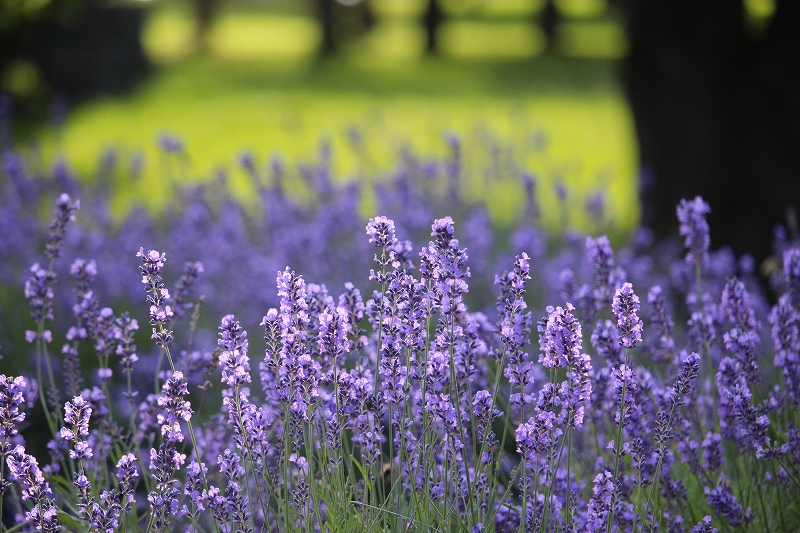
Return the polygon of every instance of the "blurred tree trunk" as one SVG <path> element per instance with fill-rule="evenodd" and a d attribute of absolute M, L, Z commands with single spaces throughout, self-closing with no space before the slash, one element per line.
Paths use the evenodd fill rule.
<path fill-rule="evenodd" d="M 438 0 L 429 0 L 427 8 L 423 18 L 423 23 L 425 28 L 426 38 L 426 51 L 429 55 L 438 53 L 438 47 L 437 34 L 439 29 L 444 21 L 445 17 Z"/>
<path fill-rule="evenodd" d="M 558 14 L 553 0 L 545 0 L 544 6 L 538 17 L 538 22 L 545 36 L 546 42 L 546 48 L 548 52 L 555 52 L 555 42 Z"/>
<path fill-rule="evenodd" d="M 215 17 L 217 15 L 219 4 L 219 0 L 194 0 L 193 5 L 197 18 L 196 41 L 197 47 L 202 50 L 206 47 L 208 33 Z"/>
<path fill-rule="evenodd" d="M 316 15 L 322 31 L 322 41 L 320 47 L 320 55 L 325 56 L 331 55 L 336 52 L 336 45 L 334 37 L 335 16 L 334 11 L 334 0 L 315 0 L 316 8 Z"/>
<path fill-rule="evenodd" d="M 729 0 L 671 0 L 627 0 L 623 4 L 632 49 L 626 63 L 625 82 L 635 121 L 641 151 L 642 175 L 643 222 L 662 236 L 676 229 L 675 206 L 681 198 L 701 195 L 712 205 L 709 220 L 714 245 L 731 244 L 737 253 L 751 252 L 759 261 L 769 255 L 771 229 L 784 219 L 787 207 L 800 204 L 800 28 L 800 4 L 795 0 L 778 0 L 776 12 L 765 34 L 759 38 L 747 31 L 742 3 Z"/>

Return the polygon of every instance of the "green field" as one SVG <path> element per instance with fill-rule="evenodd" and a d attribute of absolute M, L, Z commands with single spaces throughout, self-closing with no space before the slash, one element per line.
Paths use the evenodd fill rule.
<path fill-rule="evenodd" d="M 380 19 L 374 31 L 337 58 L 318 62 L 313 54 L 320 32 L 308 16 L 242 11 L 224 12 L 212 29 L 204 53 L 191 53 L 193 26 L 183 7 L 171 5 L 153 11 L 142 40 L 159 67 L 128 95 L 95 99 L 75 107 L 61 131 L 45 130 L 39 134 L 42 149 L 48 161 L 62 153 L 75 171 L 91 180 L 103 151 L 116 148 L 123 166 L 139 153 L 145 162 L 142 179 L 134 182 L 123 169 L 114 181 L 116 213 L 139 201 L 156 208 L 165 202 L 169 189 L 164 179 L 210 179 L 218 169 L 228 170 L 234 192 L 246 201 L 253 188 L 235 162 L 241 150 L 251 150 L 261 165 L 267 165 L 270 157 L 279 154 L 290 166 L 316 160 L 321 139 L 331 142 L 336 180 L 378 176 L 394 168 L 399 151 L 406 145 L 422 156 L 447 154 L 446 133 L 455 132 L 463 137 L 468 195 L 488 198 L 492 214 L 501 223 L 511 219 L 523 203 L 514 174 L 483 179 L 493 147 L 499 147 L 506 160 L 537 175 L 546 226 L 557 226 L 560 216 L 553 191 L 556 182 L 566 183 L 573 201 L 583 205 L 586 196 L 601 187 L 609 191 L 609 208 L 618 229 L 630 228 L 638 218 L 636 191 L 637 150 L 631 114 L 617 79 L 614 59 L 538 56 L 535 26 L 513 21 L 476 22 L 471 19 L 456 20 L 442 30 L 443 57 L 432 59 L 421 55 L 421 29 L 402 17 Z M 167 164 L 157 148 L 156 139 L 163 131 L 184 139 L 188 155 L 186 162 Z M 612 56 L 621 45 L 606 20 L 589 27 Z M 574 46 L 575 25 L 586 24 L 576 21 L 562 27 L 563 47 Z M 576 215 L 572 223 L 585 227 L 587 219 Z M 486 58 L 484 52 L 491 43 L 499 47 Z M 352 143 L 354 130 L 364 142 Z M 369 214 L 371 206 L 368 199 L 363 208 Z"/>

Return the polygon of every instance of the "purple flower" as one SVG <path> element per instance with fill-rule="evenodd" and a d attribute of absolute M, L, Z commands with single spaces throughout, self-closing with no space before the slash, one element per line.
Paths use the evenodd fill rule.
<path fill-rule="evenodd" d="M 330 358 L 335 363 L 337 358 L 351 349 L 351 344 L 347 337 L 351 327 L 349 321 L 348 313 L 346 309 L 342 307 L 338 307 L 331 311 L 327 309 L 323 310 L 319 316 L 319 334 L 317 338 L 318 347 L 322 358 Z"/>
<path fill-rule="evenodd" d="M 247 334 L 241 327 L 238 321 L 234 320 L 234 315 L 226 315 L 222 320 L 219 333 L 220 338 L 218 344 L 224 349 L 219 359 L 222 366 L 222 381 L 232 388 L 251 382 L 249 359 L 247 354 L 248 346 Z"/>
<path fill-rule="evenodd" d="M 203 482 L 203 477 L 208 473 L 208 469 L 204 463 L 199 463 L 195 460 L 192 460 L 186 470 L 186 481 L 184 487 L 184 494 L 189 496 L 192 508 L 190 509 L 185 505 L 182 512 L 192 519 L 198 516 L 201 511 L 205 510 L 205 502 L 207 498 L 207 494 L 204 489 Z"/>
<path fill-rule="evenodd" d="M 26 414 L 22 409 L 26 403 L 26 395 L 29 389 L 27 380 L 23 377 L 8 377 L 4 375 L 0 375 L 0 436 L 5 441 L 18 434 L 18 426 L 26 419 Z M 0 449 L 0 455 L 5 450 Z"/>
<path fill-rule="evenodd" d="M 749 304 L 749 295 L 743 283 L 735 278 L 727 282 L 722 294 L 722 308 L 729 320 L 734 326 L 731 330 L 723 335 L 723 339 L 728 350 L 734 354 L 751 383 L 759 382 L 758 366 L 756 360 L 758 355 L 757 351 L 760 340 L 759 330 L 760 326 L 756 320 L 754 311 Z"/>
<path fill-rule="evenodd" d="M 708 264 L 708 252 L 710 244 L 709 229 L 705 216 L 710 212 L 710 206 L 698 195 L 693 201 L 682 199 L 677 207 L 677 215 L 680 224 L 679 231 L 680 235 L 684 237 L 684 244 L 687 249 L 686 262 L 695 264 L 699 268 Z"/>
<path fill-rule="evenodd" d="M 36 504 L 42 501 L 47 494 L 51 493 L 51 489 L 46 482 L 38 465 L 36 458 L 27 454 L 23 446 L 19 445 L 12 449 L 7 458 L 9 471 L 12 479 L 20 484 L 22 489 L 22 499 Z"/>
<path fill-rule="evenodd" d="M 70 457 L 75 460 L 79 460 L 93 457 L 93 450 L 84 439 L 89 436 L 89 422 L 92 411 L 90 404 L 81 396 L 77 396 L 73 399 L 65 404 L 65 420 L 66 426 L 61 428 L 60 433 L 61 438 L 74 443 L 73 449 L 69 453 Z"/>
<path fill-rule="evenodd" d="M 189 421 L 193 413 L 189 402 L 183 398 L 188 395 L 188 386 L 181 371 L 176 371 L 163 385 L 161 395 L 158 399 L 158 405 L 162 407 L 163 411 L 157 415 L 158 424 L 161 425 L 161 433 L 168 442 L 183 442 L 183 436 L 180 425 L 181 421 Z"/>
<path fill-rule="evenodd" d="M 91 407 L 82 396 L 77 396 L 73 399 L 65 404 L 65 421 L 67 425 L 73 427 L 73 431 L 62 427 L 62 437 L 68 440 L 74 441 L 82 437 L 88 436 L 89 428 L 89 421 L 92 411 Z M 68 435 L 64 435 L 65 430 Z"/>
<path fill-rule="evenodd" d="M 568 302 L 565 309 L 560 307 L 547 307 L 548 316 L 544 324 L 540 323 L 539 328 L 540 337 L 539 342 L 541 353 L 538 360 L 545 368 L 562 368 L 567 366 L 581 355 L 582 347 L 582 341 L 581 324 L 572 313 L 574 307 Z"/>
<path fill-rule="evenodd" d="M 158 137 L 157 142 L 162 151 L 169 154 L 169 153 L 182 154 L 184 151 L 184 144 L 182 140 L 175 136 L 167 133 L 161 133 Z"/>
<path fill-rule="evenodd" d="M 589 262 L 593 264 L 595 275 L 595 299 L 604 307 L 611 303 L 611 296 L 613 288 L 611 285 L 611 275 L 614 268 L 614 253 L 607 236 L 601 236 L 596 239 L 589 237 L 586 240 L 586 251 Z"/>
<path fill-rule="evenodd" d="M 369 236 L 369 243 L 374 244 L 374 247 L 386 249 L 395 245 L 397 241 L 395 234 L 395 225 L 393 220 L 383 216 L 378 216 L 369 220 L 366 231 Z"/>
<path fill-rule="evenodd" d="M 172 333 L 164 328 L 171 319 L 173 312 L 170 306 L 164 303 L 170 296 L 164 284 L 160 274 L 166 260 L 165 254 L 161 254 L 153 249 L 146 254 L 141 247 L 137 255 L 142 261 L 140 268 L 142 275 L 142 283 L 146 285 L 147 300 L 150 305 L 150 324 L 154 326 L 152 337 L 160 346 L 167 346 L 172 339 Z"/>
<path fill-rule="evenodd" d="M 642 342 L 642 336 L 641 336 L 643 325 L 641 320 L 637 314 L 640 308 L 638 296 L 633 291 L 631 283 L 625 283 L 616 292 L 613 299 L 612 311 L 617 319 L 617 324 L 619 331 L 619 344 L 626 349 L 634 348 L 637 344 Z"/>
<path fill-rule="evenodd" d="M 732 492 L 729 484 L 724 474 L 722 474 L 719 482 L 714 489 L 705 488 L 708 504 L 717 514 L 727 518 L 731 526 L 739 526 L 747 522 L 751 521 L 754 517 L 750 510 L 745 513 L 744 509 L 738 502 L 736 497 Z"/>
<path fill-rule="evenodd" d="M 176 289 L 173 298 L 175 305 L 175 314 L 179 317 L 183 316 L 186 309 L 192 308 L 192 304 L 185 301 L 187 297 L 190 293 L 196 280 L 204 271 L 203 263 L 199 262 L 186 262 L 184 268 L 184 272 L 176 283 Z"/>
<path fill-rule="evenodd" d="M 800 323 L 800 318 L 795 308 L 792 304 L 790 294 L 784 294 L 772 309 L 769 319 L 772 325 L 771 331 L 775 349 L 774 362 L 775 366 L 782 369 L 786 389 L 792 400 L 796 405 L 800 399 L 800 351 L 800 334 L 798 330 Z"/>
<path fill-rule="evenodd" d="M 59 257 L 61 248 L 68 223 L 75 220 L 75 211 L 80 209 L 80 202 L 77 200 L 73 202 L 68 194 L 64 193 L 59 196 L 56 205 L 56 212 L 54 217 L 50 224 L 50 235 L 44 253 L 45 257 L 52 259 Z"/>
<path fill-rule="evenodd" d="M 593 494 L 588 504 L 587 512 L 586 527 L 586 532 L 597 532 L 606 531 L 607 524 L 609 513 L 614 513 L 617 505 L 617 488 L 615 483 L 613 474 L 607 470 L 602 473 L 597 475 L 594 480 Z"/>
<path fill-rule="evenodd" d="M 692 533 L 718 533 L 718 529 L 711 526 L 711 520 L 712 522 L 711 516 L 706 515 L 697 525 L 692 528 Z"/>
<path fill-rule="evenodd" d="M 36 323 L 53 319 L 52 301 L 54 296 L 53 287 L 56 277 L 55 273 L 41 267 L 39 263 L 34 263 L 30 269 L 32 276 L 25 282 L 24 295 L 28 300 L 31 311 L 31 315 Z"/>
<path fill-rule="evenodd" d="M 604 321 L 598 321 L 597 326 L 591 336 L 591 343 L 598 354 L 602 356 L 608 366 L 617 366 L 624 362 L 624 354 L 620 347 L 619 333 L 616 325 L 609 319 Z"/>
<path fill-rule="evenodd" d="M 717 433 L 708 432 L 701 444 L 702 448 L 703 468 L 711 472 L 716 472 L 721 466 L 724 461 L 724 450 L 722 444 L 722 436 Z"/>
<path fill-rule="evenodd" d="M 136 346 L 134 343 L 134 334 L 139 328 L 137 320 L 130 317 L 127 313 L 123 313 L 116 321 L 117 330 L 119 333 L 119 341 L 116 348 L 116 353 L 120 358 L 120 362 L 123 368 L 123 372 L 127 374 L 131 373 L 133 369 L 133 364 L 137 362 L 139 358 L 136 352 Z"/>
<path fill-rule="evenodd" d="M 675 344 L 673 337 L 673 333 L 674 323 L 667 309 L 666 299 L 660 286 L 656 285 L 650 288 L 647 299 L 652 309 L 651 319 L 655 335 L 653 337 L 658 339 L 658 343 L 652 346 L 652 354 L 655 359 L 660 359 L 674 352 Z"/>
<path fill-rule="evenodd" d="M 139 476 L 138 470 L 136 465 L 137 459 L 131 452 L 122 456 L 117 463 L 117 477 L 119 484 L 119 499 L 125 511 L 132 510 L 132 505 L 135 501 L 134 491 L 136 480 Z"/>
<path fill-rule="evenodd" d="M 792 303 L 796 310 L 800 311 L 800 248 L 790 248 L 785 251 L 783 255 L 783 270 L 785 279 Z"/>

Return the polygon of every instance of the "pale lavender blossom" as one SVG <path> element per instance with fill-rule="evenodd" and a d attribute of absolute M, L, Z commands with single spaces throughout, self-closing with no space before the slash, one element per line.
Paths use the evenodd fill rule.
<path fill-rule="evenodd" d="M 642 342 L 642 335 L 643 323 L 637 314 L 640 308 L 638 296 L 633 291 L 631 283 L 624 283 L 616 292 L 614 296 L 612 308 L 614 314 L 617 319 L 617 324 L 619 331 L 619 342 L 622 347 L 626 349 L 632 349 Z"/>

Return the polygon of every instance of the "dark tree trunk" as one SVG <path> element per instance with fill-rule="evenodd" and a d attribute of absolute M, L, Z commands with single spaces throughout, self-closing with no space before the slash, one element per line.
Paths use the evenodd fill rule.
<path fill-rule="evenodd" d="M 625 4 L 631 48 L 626 67 L 625 82 L 634 116 L 641 150 L 644 222 L 662 236 L 676 229 L 675 206 L 681 198 L 702 195 L 711 205 L 710 221 L 713 245 L 730 244 L 737 253 L 751 252 L 759 260 L 769 255 L 772 226 L 784 219 L 786 208 L 800 205 L 800 54 L 800 5 L 794 0 L 779 0 L 777 11 L 764 39 L 754 38 L 746 31 L 742 4 L 728 0 L 697 2 L 693 0 L 630 0 Z"/>
<path fill-rule="evenodd" d="M 206 46 L 206 37 L 213 21 L 217 13 L 219 4 L 218 0 L 194 0 L 193 4 L 197 18 L 197 24 L 196 39 L 198 47 L 203 48 Z"/>
<path fill-rule="evenodd" d="M 323 56 L 333 55 L 336 51 L 336 44 L 334 36 L 335 26 L 334 0 L 316 0 L 317 15 L 322 31 L 322 40 L 319 53 Z"/>
<path fill-rule="evenodd" d="M 554 0 L 545 0 L 545 4 L 538 18 L 538 21 L 545 36 L 547 50 L 552 53 L 555 49 L 556 30 L 558 19 L 558 14 L 554 4 Z"/>
<path fill-rule="evenodd" d="M 426 35 L 426 52 L 429 54 L 436 54 L 438 51 L 437 33 L 444 19 L 444 14 L 438 0 L 429 0 L 427 8 L 423 19 Z"/>

